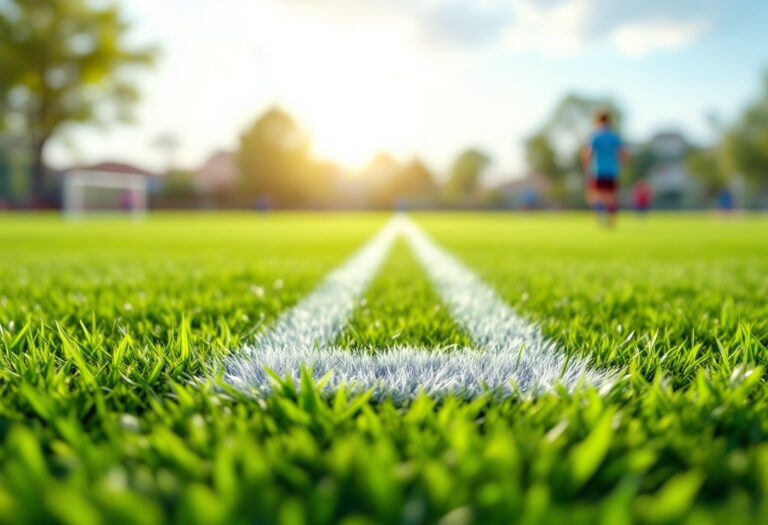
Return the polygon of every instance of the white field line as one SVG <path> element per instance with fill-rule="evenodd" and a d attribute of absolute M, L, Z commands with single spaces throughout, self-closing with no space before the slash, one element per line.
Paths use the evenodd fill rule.
<path fill-rule="evenodd" d="M 434 243 L 416 224 L 406 217 L 401 217 L 401 228 L 414 252 L 455 321 L 460 326 L 468 333 L 474 344 L 485 351 L 475 354 L 477 359 L 492 361 L 498 369 L 493 373 L 493 378 L 504 377 L 516 384 L 519 390 L 536 392 L 548 389 L 559 383 L 570 389 L 583 382 L 598 387 L 607 386 L 614 381 L 615 373 L 591 369 L 586 360 L 576 356 L 567 357 L 563 349 L 544 337 L 535 325 L 522 318 L 474 273 Z M 487 384 L 497 384 L 490 377 L 482 376 Z"/>
<path fill-rule="evenodd" d="M 278 318 L 273 327 L 258 338 L 253 345 L 225 360 L 223 379 L 233 387 L 259 395 L 268 395 L 274 384 L 266 371 L 267 367 L 281 377 L 290 376 L 298 383 L 302 366 L 310 367 L 316 380 L 332 372 L 324 388 L 334 390 L 343 384 L 354 390 L 372 389 L 376 398 L 391 396 L 396 400 L 410 399 L 422 391 L 435 397 L 453 393 L 473 397 L 489 389 L 508 395 L 516 391 L 536 393 L 561 384 L 571 389 L 582 383 L 600 386 L 609 383 L 611 375 L 590 370 L 582 359 L 572 358 L 567 362 L 563 353 L 540 335 L 534 327 L 521 319 L 469 270 L 439 248 L 409 219 L 399 217 L 394 219 L 366 245 L 342 266 L 330 274 L 318 288 L 297 305 Z M 391 246 L 395 236 L 403 232 L 458 324 L 468 332 L 479 349 L 433 349 L 398 347 L 369 351 L 330 347 L 352 314 L 355 306 Z"/>
<path fill-rule="evenodd" d="M 301 352 L 317 348 L 323 349 L 334 341 L 344 327 L 388 252 L 400 230 L 399 224 L 394 220 L 390 220 L 376 235 L 342 265 L 327 275 L 319 287 L 297 304 L 280 316 L 269 330 L 259 336 L 252 347 L 247 348 L 246 356 L 239 356 L 227 363 L 228 372 L 247 376 L 254 363 L 261 358 L 262 354 L 270 349 L 297 354 Z"/>

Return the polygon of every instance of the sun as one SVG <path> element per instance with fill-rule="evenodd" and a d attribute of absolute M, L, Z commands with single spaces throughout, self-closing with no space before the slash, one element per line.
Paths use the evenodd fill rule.
<path fill-rule="evenodd" d="M 351 90 L 344 93 L 328 93 L 308 112 L 307 125 L 312 135 L 315 153 L 320 157 L 331 159 L 349 168 L 358 168 L 365 164 L 380 150 L 399 150 L 406 146 L 403 142 L 405 133 L 403 129 L 407 124 L 404 107 L 407 101 L 392 94 L 381 92 L 374 86 L 362 86 L 357 90 Z"/>
<path fill-rule="evenodd" d="M 311 42 L 311 53 L 307 53 L 306 45 L 283 57 L 278 66 L 280 80 L 281 98 L 311 135 L 314 153 L 319 157 L 331 160 L 349 168 L 359 168 L 382 150 L 397 152 L 407 151 L 413 144 L 412 121 L 418 109 L 409 90 L 408 80 L 414 66 L 407 48 L 395 45 L 374 33 L 341 33 L 317 26 L 303 27 L 302 42 Z"/>

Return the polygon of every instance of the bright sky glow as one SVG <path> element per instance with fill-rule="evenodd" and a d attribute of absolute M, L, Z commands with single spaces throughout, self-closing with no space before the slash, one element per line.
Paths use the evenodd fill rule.
<path fill-rule="evenodd" d="M 768 67 L 768 49 L 764 41 L 764 23 L 768 18 L 768 3 L 755 0 L 698 0 L 626 2 L 596 0 L 258 0 L 121 0 L 134 23 L 133 41 L 158 44 L 164 51 L 155 70 L 140 75 L 144 98 L 137 110 L 137 123 L 100 130 L 74 127 L 48 151 L 55 166 L 114 158 L 153 168 L 162 168 L 164 155 L 151 146 L 156 135 L 170 131 L 182 141 L 177 163 L 195 169 L 216 149 L 236 147 L 239 135 L 261 112 L 276 104 L 292 114 L 311 134 L 315 154 L 353 168 L 364 164 L 375 152 L 387 150 L 403 160 L 418 153 L 438 172 L 444 172 L 460 149 L 479 145 L 495 158 L 490 183 L 519 174 L 525 169 L 521 141 L 541 124 L 561 96 L 571 91 L 614 95 L 626 108 L 629 138 L 638 140 L 659 129 L 675 127 L 704 142 L 712 135 L 706 117 L 713 112 L 727 119 L 757 93 L 761 71 Z"/>

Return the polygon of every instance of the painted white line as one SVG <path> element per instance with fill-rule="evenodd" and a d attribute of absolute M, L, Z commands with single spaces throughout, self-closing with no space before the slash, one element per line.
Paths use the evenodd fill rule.
<path fill-rule="evenodd" d="M 236 388 L 261 395 L 267 395 L 274 386 L 266 367 L 282 377 L 289 376 L 298 384 L 301 367 L 310 367 L 316 380 L 332 372 L 325 388 L 334 390 L 342 383 L 354 390 L 373 390 L 376 398 L 391 396 L 397 401 L 410 398 L 423 391 L 435 397 L 455 393 L 471 397 L 489 389 L 507 395 L 517 391 L 535 394 L 560 384 L 572 389 L 581 384 L 604 386 L 610 383 L 613 374 L 590 369 L 585 361 L 576 357 L 566 358 L 564 353 L 541 335 L 535 327 L 521 318 L 472 272 L 433 243 L 409 218 L 396 217 L 362 249 L 328 277 L 314 292 L 279 318 L 273 327 L 258 338 L 254 345 L 226 360 L 223 379 Z M 452 349 L 448 350 L 399 347 L 370 351 L 330 347 L 353 313 L 355 306 L 391 246 L 396 234 L 404 234 L 457 323 L 468 332 L 479 349 Z"/>
<path fill-rule="evenodd" d="M 553 342 L 545 338 L 535 325 L 522 318 L 473 272 L 438 246 L 410 219 L 404 216 L 399 218 L 401 228 L 414 252 L 455 321 L 469 334 L 474 344 L 486 351 L 481 355 L 503 367 L 507 378 L 515 383 L 522 392 L 532 391 L 536 392 L 550 388 L 559 383 L 567 387 L 573 387 L 582 382 L 597 386 L 603 386 L 613 381 L 614 373 L 591 369 L 586 360 L 576 356 L 567 357 L 564 351 Z"/>
<path fill-rule="evenodd" d="M 243 381 L 248 384 L 254 383 L 254 376 L 261 379 L 261 374 L 255 369 L 270 365 L 262 360 L 273 350 L 277 353 L 300 355 L 315 348 L 323 348 L 333 343 L 347 323 L 355 308 L 388 252 L 401 227 L 398 221 L 394 219 L 388 222 L 375 236 L 341 266 L 329 274 L 317 289 L 279 317 L 270 329 L 258 337 L 254 344 L 225 361 L 225 379 L 233 384 Z"/>
<path fill-rule="evenodd" d="M 516 391 L 514 380 L 519 371 L 515 354 L 451 348 L 446 350 L 400 346 L 375 351 L 344 348 L 308 349 L 293 351 L 284 348 L 268 347 L 252 353 L 247 368 L 240 368 L 240 374 L 224 376 L 229 384 L 244 391 L 264 395 L 268 394 L 272 388 L 272 380 L 264 368 L 269 368 L 282 378 L 289 375 L 296 385 L 300 385 L 300 371 L 303 366 L 312 369 L 312 377 L 317 380 L 332 372 L 324 388 L 333 392 L 342 384 L 352 391 L 373 390 L 373 399 L 391 397 L 396 401 L 413 398 L 422 391 L 433 397 L 441 397 L 450 394 L 459 394 L 472 398 L 491 388 L 506 397 Z M 518 387 L 520 392 L 538 393 L 541 389 L 534 391 Z"/>

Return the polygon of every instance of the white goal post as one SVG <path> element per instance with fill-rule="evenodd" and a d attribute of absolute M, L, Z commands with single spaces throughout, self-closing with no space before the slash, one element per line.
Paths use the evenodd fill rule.
<path fill-rule="evenodd" d="M 68 216 L 79 216 L 91 211 L 102 212 L 121 212 L 128 213 L 136 217 L 142 216 L 146 213 L 148 201 L 148 184 L 147 177 L 139 174 L 114 172 L 94 170 L 73 170 L 64 177 L 63 186 L 63 211 Z"/>

